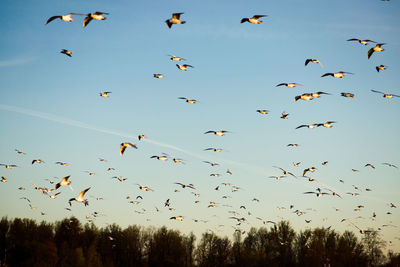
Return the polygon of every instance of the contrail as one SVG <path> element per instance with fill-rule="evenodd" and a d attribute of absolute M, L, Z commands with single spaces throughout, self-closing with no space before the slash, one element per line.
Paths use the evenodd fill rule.
<path fill-rule="evenodd" d="M 19 107 L 0 104 L 0 109 L 4 110 L 18 113 L 39 118 L 55 122 L 72 126 L 104 133 L 118 136 L 126 138 L 136 139 L 138 135 L 134 135 L 114 130 L 92 125 L 82 122 L 51 114 Z M 142 139 L 146 142 L 154 145 L 171 149 L 176 151 L 181 152 L 195 158 L 202 160 L 209 160 L 209 157 L 205 157 L 170 144 L 165 143 L 150 139 L 146 138 L 147 139 Z M 243 168 L 247 169 L 247 171 L 254 172 L 264 175 L 268 173 L 267 170 L 258 166 L 253 166 L 249 164 L 230 160 L 218 159 L 218 161 L 223 162 L 229 165 L 234 165 Z"/>

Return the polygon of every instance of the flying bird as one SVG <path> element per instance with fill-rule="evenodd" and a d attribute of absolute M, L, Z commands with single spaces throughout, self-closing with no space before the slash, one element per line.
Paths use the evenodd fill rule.
<path fill-rule="evenodd" d="M 351 93 L 342 92 L 341 95 L 341 96 L 349 98 L 354 98 L 355 95 Z"/>
<path fill-rule="evenodd" d="M 303 100 L 312 100 L 313 98 L 312 93 L 305 93 L 299 96 L 296 96 L 294 99 L 295 102 L 300 99 Z"/>
<path fill-rule="evenodd" d="M 376 43 L 376 42 L 371 40 L 365 39 L 367 40 L 362 40 L 355 38 L 351 38 L 353 39 L 349 39 L 346 41 L 357 41 L 361 44 L 366 45 L 371 42 L 372 43 Z"/>
<path fill-rule="evenodd" d="M 288 88 L 293 88 L 297 86 L 297 85 L 301 85 L 302 84 L 294 83 L 281 83 L 277 85 L 276 86 L 276 87 L 283 86 L 290 87 Z"/>
<path fill-rule="evenodd" d="M 349 72 L 339 71 L 341 72 L 331 73 L 326 73 L 321 76 L 322 77 L 331 76 L 335 78 L 342 78 L 346 76 L 348 74 L 354 74 Z"/>
<path fill-rule="evenodd" d="M 175 61 L 182 61 L 187 59 L 184 59 L 184 58 L 172 55 L 168 55 L 170 56 L 170 60 Z"/>
<path fill-rule="evenodd" d="M 164 78 L 164 75 L 162 74 L 153 74 L 153 77 L 159 79 Z"/>
<path fill-rule="evenodd" d="M 184 217 L 182 216 L 173 216 L 175 217 L 170 217 L 171 220 L 183 221 L 184 219 Z"/>
<path fill-rule="evenodd" d="M 191 65 L 186 64 L 180 65 L 181 64 L 176 64 L 177 68 L 184 71 L 188 71 L 187 70 L 188 67 L 193 68 L 195 68 Z"/>
<path fill-rule="evenodd" d="M 60 182 L 55 185 L 54 190 L 57 190 L 59 187 L 64 186 L 69 186 L 71 185 L 71 181 L 68 181 L 68 180 L 70 177 L 70 175 L 63 177 Z"/>
<path fill-rule="evenodd" d="M 224 130 L 217 131 L 213 131 L 211 130 L 204 133 L 205 134 L 214 133 L 212 134 L 219 136 L 224 136 L 226 132 L 227 133 L 229 132 Z"/>
<path fill-rule="evenodd" d="M 369 50 L 367 54 L 367 58 L 369 59 L 375 51 L 376 52 L 381 52 L 385 50 L 385 49 L 382 48 L 383 45 L 385 45 L 385 43 L 378 43 L 377 45 Z"/>
<path fill-rule="evenodd" d="M 122 156 L 124 153 L 126 148 L 128 147 L 132 147 L 136 149 L 137 149 L 137 146 L 135 144 L 127 142 L 123 142 L 125 143 L 121 143 L 120 148 L 120 155 Z"/>
<path fill-rule="evenodd" d="M 308 125 L 301 125 L 295 128 L 296 129 L 297 129 L 301 128 L 306 127 L 310 129 L 314 129 L 314 128 L 318 127 L 318 124 L 312 124 Z"/>
<path fill-rule="evenodd" d="M 400 97 L 399 95 L 396 95 L 382 92 L 374 90 L 370 90 L 373 92 L 382 94 L 384 98 L 388 98 L 389 99 L 395 97 Z"/>
<path fill-rule="evenodd" d="M 180 20 L 180 16 L 185 13 L 173 13 L 172 16 L 172 18 L 165 21 L 166 24 L 168 28 L 171 28 L 173 24 L 184 24 L 187 22 L 185 21 Z"/>
<path fill-rule="evenodd" d="M 76 201 L 80 203 L 84 203 L 85 207 L 86 206 L 89 204 L 88 200 L 83 198 L 85 194 L 91 187 L 89 187 L 82 191 L 81 192 L 78 197 L 73 198 L 69 199 L 68 203 L 69 203 L 70 206 L 72 206 L 72 201 Z"/>
<path fill-rule="evenodd" d="M 60 53 L 67 55 L 68 57 L 72 57 L 72 54 L 73 52 L 66 49 L 62 49 Z"/>
<path fill-rule="evenodd" d="M 267 110 L 256 110 L 258 113 L 263 114 L 267 114 L 270 112 Z"/>
<path fill-rule="evenodd" d="M 33 165 L 35 163 L 40 163 L 38 164 L 44 163 L 44 161 L 40 159 L 35 160 L 37 159 L 34 160 L 30 163 Z"/>
<path fill-rule="evenodd" d="M 142 134 L 138 136 L 138 140 L 141 141 L 139 140 L 144 139 L 148 137 Z"/>
<path fill-rule="evenodd" d="M 288 119 L 288 115 L 290 115 L 284 111 L 281 113 L 281 117 L 279 118 L 284 119 Z"/>
<path fill-rule="evenodd" d="M 194 99 L 189 99 L 185 97 L 179 97 L 178 99 L 186 100 L 185 101 L 186 103 L 193 104 L 197 103 L 198 101 Z"/>
<path fill-rule="evenodd" d="M 105 91 L 107 92 L 100 92 L 99 95 L 104 98 L 108 98 L 110 93 L 113 93 L 109 91 Z"/>
<path fill-rule="evenodd" d="M 311 63 L 315 63 L 320 64 L 321 67 L 323 67 L 322 63 L 318 60 L 316 59 L 306 59 L 305 64 L 306 67 L 311 61 Z"/>
<path fill-rule="evenodd" d="M 260 18 L 268 16 L 266 15 L 255 15 L 251 18 L 243 18 L 241 19 L 241 23 L 248 22 L 254 24 L 260 24 L 264 21 L 259 20 Z"/>
<path fill-rule="evenodd" d="M 381 64 L 380 66 L 376 66 L 377 73 L 378 72 L 380 72 L 382 70 L 386 70 L 387 68 L 387 66 Z"/>
<path fill-rule="evenodd" d="M 206 148 L 208 149 L 204 149 L 204 151 L 208 151 L 212 150 L 214 152 L 220 152 L 224 150 L 220 148 Z"/>
<path fill-rule="evenodd" d="M 56 19 L 60 19 L 60 20 L 68 22 L 72 22 L 74 19 L 73 20 L 72 15 L 76 15 L 73 13 L 69 13 L 71 14 L 63 15 L 53 16 L 48 19 L 45 23 L 46 25 Z"/>
<path fill-rule="evenodd" d="M 83 27 L 86 27 L 93 19 L 96 20 L 107 20 L 105 19 L 107 18 L 102 15 L 107 15 L 110 13 L 100 12 L 98 11 L 94 13 L 88 13 L 85 18 L 83 23 Z"/>
<path fill-rule="evenodd" d="M 16 152 L 21 155 L 26 155 L 26 153 L 20 150 L 16 149 L 15 150 Z"/>
<path fill-rule="evenodd" d="M 328 121 L 328 122 L 317 124 L 317 127 L 324 126 L 322 127 L 329 128 L 333 127 L 333 126 L 332 124 L 337 122 L 333 121 Z"/>

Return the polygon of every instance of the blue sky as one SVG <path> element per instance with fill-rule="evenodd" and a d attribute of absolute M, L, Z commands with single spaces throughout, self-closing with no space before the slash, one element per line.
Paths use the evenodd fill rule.
<path fill-rule="evenodd" d="M 386 99 L 370 89 L 400 95 L 398 84 L 400 49 L 399 2 L 365 1 L 339 1 L 334 6 L 318 1 L 293 1 L 275 2 L 255 1 L 153 1 L 149 2 L 111 1 L 26 1 L 22 4 L 14 1 L 2 1 L 0 11 L 0 91 L 0 117 L 3 125 L 0 142 L 0 163 L 21 166 L 11 170 L 0 168 L 0 175 L 8 179 L 0 187 L 2 205 L 0 215 L 50 220 L 58 220 L 73 214 L 83 221 L 95 211 L 105 214 L 94 222 L 100 226 L 114 222 L 120 224 L 161 225 L 197 233 L 210 229 L 222 235 L 231 236 L 235 222 L 228 211 L 237 211 L 249 221 L 241 226 L 243 230 L 263 225 L 259 219 L 277 221 L 281 218 L 289 220 L 296 229 L 331 225 L 339 231 L 356 230 L 352 225 L 339 222 L 344 218 L 349 218 L 362 228 L 377 228 L 384 224 L 400 225 L 399 210 L 388 207 L 389 202 L 400 206 L 399 184 L 400 170 L 382 165 L 385 161 L 400 166 L 399 117 L 400 98 Z M 44 187 L 52 187 L 45 179 L 70 175 L 74 192 L 65 187 L 58 190 L 62 192 L 54 201 L 32 189 L 31 182 Z M 97 11 L 110 12 L 105 21 L 92 21 L 86 28 L 82 27 L 83 17 L 75 16 L 72 23 L 56 20 L 45 26 L 45 22 L 50 16 Z M 366 52 L 373 46 L 345 41 L 352 37 L 386 43 L 384 52 L 377 52 L 368 61 Z M 67 200 L 89 186 L 89 208 L 74 202 L 71 213 L 65 209 Z M 399 251 L 398 228 L 388 227 L 382 229 L 382 236 L 394 243 L 390 248 Z M 318 187 L 332 189 L 342 195 L 343 199 L 327 196 L 317 198 L 302 192 L 313 191 Z M 164 152 L 185 160 L 185 165 L 157 161 L 149 157 Z M 185 72 L 178 70 L 168 54 L 184 57 L 193 68 Z M 164 22 L 174 12 L 185 12 L 180 18 L 188 22 L 168 29 Z M 293 101 L 294 96 L 317 91 L 331 93 L 310 101 Z M 290 177 L 277 181 L 267 177 L 281 173 L 275 165 L 299 175 L 298 179 Z M 336 121 L 333 128 L 295 129 L 298 125 Z M 267 14 L 260 25 L 240 23 L 241 19 L 255 14 Z M 314 166 L 318 168 L 311 176 L 322 183 L 311 183 L 301 176 L 303 169 Z M 120 142 L 135 142 L 139 149 L 128 148 L 123 158 L 119 154 Z M 323 73 L 345 71 L 355 73 L 344 78 L 321 77 Z M 125 199 L 127 195 L 144 197 L 139 205 L 134 206 Z M 229 130 L 226 136 L 203 135 L 207 130 Z M 173 182 L 193 183 L 198 190 L 181 189 Z M 306 58 L 317 58 L 324 64 L 323 68 L 316 64 L 303 65 Z M 354 191 L 352 184 L 364 189 L 356 199 L 345 193 Z M 294 88 L 276 87 L 281 82 L 296 82 L 303 85 Z M 292 204 L 307 214 L 297 217 L 288 206 Z M 198 103 L 191 105 L 177 98 L 182 96 L 197 99 Z M 141 192 L 135 183 L 151 187 L 155 192 Z M 231 192 L 232 187 L 224 187 L 220 183 L 229 183 L 243 188 L 237 192 Z M 169 198 L 176 211 L 168 211 L 162 204 Z M 169 221 L 169 216 L 185 215 L 184 222 Z M 59 53 L 63 48 L 74 51 L 71 59 Z M 222 147 L 225 151 L 218 153 L 202 150 L 209 147 Z M 23 196 L 30 198 L 37 210 L 30 210 Z M 374 66 L 385 64 L 389 68 L 377 74 Z M 110 177 L 120 175 L 129 179 L 124 184 Z M 343 98 L 341 92 L 353 92 L 356 98 Z M 100 91 L 112 91 L 109 98 L 100 98 Z M 32 166 L 31 161 L 40 158 L 46 163 Z M 148 140 L 139 141 L 135 138 L 140 134 L 148 135 Z M 359 214 L 353 211 L 359 204 L 366 206 Z M 55 165 L 56 161 L 69 162 L 71 167 Z M 164 79 L 153 79 L 154 73 L 164 73 Z M 256 109 L 268 109 L 269 115 L 258 114 Z M 282 110 L 290 114 L 287 120 L 280 119 Z M 202 161 L 218 162 L 220 166 L 212 167 Z M 207 208 L 210 201 L 218 202 L 217 208 Z M 223 174 L 220 178 L 210 177 L 211 172 Z M 13 149 L 21 149 L 27 155 L 18 155 Z M 290 143 L 299 143 L 299 148 L 286 147 Z M 375 164 L 376 170 L 363 166 L 368 163 Z M 208 223 L 196 223 L 191 219 L 204 219 Z M 374 210 L 377 214 L 376 222 L 371 219 Z M 106 172 L 107 167 L 114 167 L 116 171 Z M 228 168 L 234 172 L 231 176 L 225 173 Z M 95 172 L 96 176 L 89 176 L 85 171 Z M 25 191 L 18 191 L 19 186 L 27 187 Z M 144 208 L 145 214 L 134 213 Z M 197 199 L 191 192 L 201 193 Z M 298 168 L 292 162 L 302 162 Z M 239 209 L 244 204 L 248 210 Z M 213 190 L 220 184 L 220 191 Z M 105 164 L 99 158 L 108 159 Z M 231 199 L 222 199 L 227 194 Z M 286 207 L 280 212 L 277 207 Z"/>

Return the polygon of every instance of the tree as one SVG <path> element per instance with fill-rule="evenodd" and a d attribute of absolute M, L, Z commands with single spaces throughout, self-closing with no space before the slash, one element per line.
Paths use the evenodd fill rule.
<path fill-rule="evenodd" d="M 366 231 L 361 241 L 364 246 L 365 251 L 367 256 L 368 266 L 378 266 L 384 263 L 385 257 L 383 253 L 383 249 L 386 247 L 386 243 L 380 236 L 379 232 L 377 231 Z"/>

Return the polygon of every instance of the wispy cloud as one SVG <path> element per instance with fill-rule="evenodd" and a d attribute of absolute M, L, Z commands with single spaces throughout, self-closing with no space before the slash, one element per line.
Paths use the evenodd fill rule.
<path fill-rule="evenodd" d="M 38 58 L 34 57 L 28 57 L 24 58 L 17 58 L 4 60 L 0 60 L 0 67 L 5 67 L 14 66 L 23 65 L 31 62 L 36 60 Z"/>

